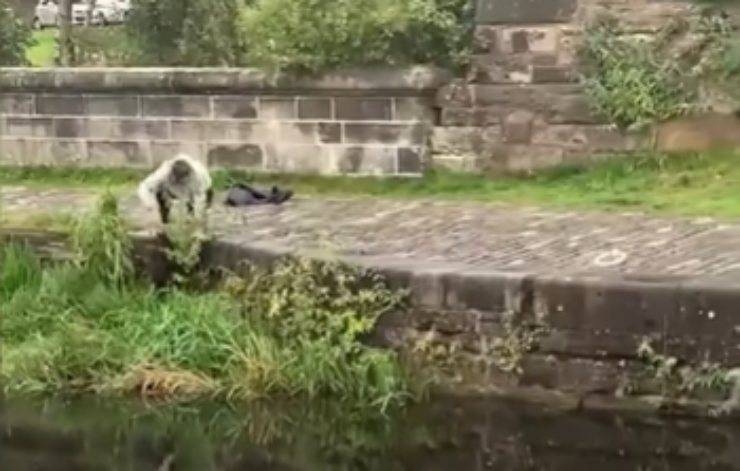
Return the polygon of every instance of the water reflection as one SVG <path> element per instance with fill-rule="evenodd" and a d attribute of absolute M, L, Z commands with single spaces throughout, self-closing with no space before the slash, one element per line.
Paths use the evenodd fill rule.
<path fill-rule="evenodd" d="M 56 399 L 40 401 L 4 401 L 0 407 L 0 470 L 199 470 L 388 470 L 460 471 L 541 469 L 546 470 L 719 470 L 740 469 L 740 424 L 674 420 L 605 414 L 564 414 L 536 407 L 489 399 L 440 399 L 421 405 L 406 413 L 384 417 L 353 412 L 339 404 L 290 405 L 265 405 L 235 408 L 217 404 L 153 407 L 137 402 Z"/>

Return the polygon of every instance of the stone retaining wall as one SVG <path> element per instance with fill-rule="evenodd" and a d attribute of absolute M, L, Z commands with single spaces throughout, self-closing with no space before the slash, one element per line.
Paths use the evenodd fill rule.
<path fill-rule="evenodd" d="M 726 391 L 696 389 L 694 399 L 672 404 L 656 374 L 638 356 L 639 347 L 646 341 L 657 353 L 694 367 L 715 363 L 726 369 L 740 366 L 740 319 L 737 314 L 740 303 L 740 290 L 733 284 L 687 277 L 556 276 L 529 272 L 522 273 L 468 268 L 449 264 L 356 255 L 343 260 L 382 274 L 392 287 L 410 292 L 410 309 L 382 316 L 372 343 L 401 350 L 430 350 L 435 367 L 450 366 L 455 392 L 474 390 L 515 391 L 550 390 L 580 398 L 586 407 L 635 407 L 649 409 L 666 405 L 682 413 L 705 416 L 714 406 L 726 399 Z M 207 246 L 203 254 L 204 266 L 237 269 L 246 261 L 266 268 L 280 258 L 295 253 L 290 247 L 224 239 Z M 169 273 L 167 260 L 150 240 L 138 239 L 142 266 L 158 282 L 165 282 Z M 627 391 L 632 395 L 623 401 L 613 402 Z M 321 253 L 301 253 L 305 256 L 322 259 Z M 511 371 L 503 370 L 500 361 L 510 362 Z"/>
<path fill-rule="evenodd" d="M 581 83 L 577 51 L 586 23 L 601 11 L 617 17 L 630 32 L 651 35 L 670 20 L 697 13 L 696 5 L 686 1 L 648 0 L 478 0 L 472 63 L 466 77 L 458 79 L 440 90 L 437 101 L 441 109 L 441 120 L 433 135 L 434 163 L 442 166 L 491 172 L 508 171 L 526 171 L 580 160 L 596 155 L 634 151 L 649 144 L 649 140 L 634 134 L 623 133 L 592 111 Z"/>
<path fill-rule="evenodd" d="M 244 69 L 21 69 L 0 69 L 0 163 L 22 165 L 127 166 L 149 168 L 179 152 L 186 152 L 215 167 L 298 173 L 410 175 L 419 174 L 426 164 L 430 126 L 435 118 L 433 95 L 444 79 L 443 73 L 425 68 L 344 72 L 310 80 L 268 76 L 258 71 Z"/>

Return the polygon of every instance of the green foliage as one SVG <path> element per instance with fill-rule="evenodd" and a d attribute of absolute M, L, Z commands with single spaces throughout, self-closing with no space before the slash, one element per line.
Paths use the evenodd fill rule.
<path fill-rule="evenodd" d="M 242 11 L 242 26 L 248 46 L 248 63 L 276 68 L 315 72 L 342 66 L 376 64 L 420 63 L 431 62 L 448 66 L 459 65 L 464 61 L 470 30 L 465 23 L 469 16 L 468 2 L 460 0 L 413 0 L 402 2 L 387 0 L 257 0 L 254 5 Z"/>
<path fill-rule="evenodd" d="M 357 398 L 361 403 L 383 408 L 403 400 L 407 386 L 404 374 L 394 353 L 372 349 L 362 344 L 361 339 L 371 331 L 380 315 L 400 305 L 402 296 L 390 291 L 377 276 L 339 263 L 289 259 L 267 271 L 253 270 L 244 277 L 230 280 L 227 284 L 228 291 L 242 302 L 254 331 L 267 332 L 269 337 L 250 336 L 240 354 L 248 366 L 243 375 L 246 390 L 264 390 L 267 394 L 274 390 L 297 391 L 305 387 L 313 398 L 325 394 Z"/>
<path fill-rule="evenodd" d="M 666 24 L 653 40 L 628 34 L 613 18 L 602 18 L 587 28 L 582 53 L 587 72 L 586 83 L 588 93 L 596 110 L 622 128 L 640 127 L 653 122 L 662 121 L 695 109 L 700 103 L 699 84 L 711 81 L 722 67 L 723 56 L 728 47 L 732 29 L 725 16 L 710 10 L 696 18 L 677 19 Z"/>
<path fill-rule="evenodd" d="M 124 66 L 138 63 L 137 50 L 132 44 L 123 27 L 119 26 L 102 27 L 76 27 L 70 30 L 70 39 L 73 51 L 74 66 Z"/>
<path fill-rule="evenodd" d="M 379 315 L 399 303 L 400 296 L 384 288 L 379 280 L 343 266 L 289 260 L 269 272 L 252 271 L 247 278 L 231 278 L 227 289 L 210 293 L 189 292 L 176 287 L 159 293 L 131 277 L 131 245 L 119 216 L 115 198 L 106 194 L 95 213 L 83 218 L 77 225 L 72 244 L 78 253 L 75 262 L 54 263 L 42 269 L 37 259 L 25 249 L 10 246 L 4 250 L 0 289 L 3 311 L 0 336 L 3 340 L 0 362 L 0 381 L 7 392 L 15 394 L 74 392 L 95 392 L 109 394 L 137 392 L 145 396 L 181 399 L 210 396 L 246 399 L 265 397 L 332 397 L 349 401 L 354 406 L 382 411 L 409 399 L 410 383 L 395 353 L 373 349 L 363 345 L 360 338 L 372 328 Z"/>
<path fill-rule="evenodd" d="M 7 244 L 0 255 L 0 300 L 8 300 L 21 288 L 38 286 L 41 280 L 41 268 L 37 259 L 33 254 L 28 247 L 14 244 Z"/>
<path fill-rule="evenodd" d="M 601 24 L 588 30 L 583 51 L 588 64 L 592 67 L 592 74 L 586 81 L 588 94 L 597 111 L 608 117 L 610 121 L 623 128 L 643 125 L 655 121 L 660 121 L 683 113 L 692 99 L 682 80 L 682 71 L 678 70 L 673 64 L 665 63 L 654 48 L 643 40 L 622 36 L 616 33 L 614 24 Z"/>
<path fill-rule="evenodd" d="M 660 388 L 660 392 L 663 398 L 670 401 L 692 396 L 703 391 L 718 391 L 726 394 L 730 389 L 731 384 L 727 371 L 723 369 L 717 364 L 705 363 L 695 367 L 681 362 L 675 357 L 659 354 L 652 348 L 649 339 L 643 339 L 638 348 L 638 356 L 643 362 L 645 366 L 645 373 L 649 379 L 655 380 Z"/>
<path fill-rule="evenodd" d="M 126 27 L 133 44 L 139 49 L 142 56 L 138 58 L 139 64 L 158 65 L 220 66 L 225 65 L 239 65 L 239 58 L 244 54 L 244 45 L 237 27 L 239 12 L 243 4 L 243 0 L 133 0 L 133 7 Z"/>
<path fill-rule="evenodd" d="M 26 63 L 25 50 L 34 44 L 30 28 L 19 18 L 17 18 L 5 0 L 0 0 L 0 66 L 17 65 L 23 65 Z"/>
<path fill-rule="evenodd" d="M 168 258 L 175 268 L 174 281 L 183 286 L 191 281 L 198 283 L 195 271 L 198 266 L 203 245 L 208 239 L 206 232 L 205 222 L 191 216 L 188 212 L 186 206 L 183 202 L 175 202 L 171 209 L 171 222 L 166 227 L 166 234 L 169 245 L 167 252 Z"/>
<path fill-rule="evenodd" d="M 107 193 L 100 199 L 96 211 L 80 219 L 75 225 L 73 231 L 72 244 L 77 256 L 76 262 L 80 268 L 95 274 L 98 278 L 122 287 L 133 275 L 133 266 L 131 261 L 132 243 L 128 236 L 127 229 L 122 217 L 118 214 L 118 205 L 115 195 Z"/>

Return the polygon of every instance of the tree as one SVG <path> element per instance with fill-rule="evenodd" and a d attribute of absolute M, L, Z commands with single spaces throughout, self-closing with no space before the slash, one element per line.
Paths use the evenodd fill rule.
<path fill-rule="evenodd" d="M 6 0 L 0 0 L 0 65 L 22 65 L 26 63 L 25 52 L 26 48 L 34 43 L 33 41 L 30 29 L 22 20 L 15 16 L 14 12 L 9 7 Z"/>
<path fill-rule="evenodd" d="M 72 0 L 60 0 L 59 17 L 59 25 L 60 29 L 59 42 L 60 59 L 61 65 L 68 67 L 74 64 L 74 45 L 71 36 Z"/>

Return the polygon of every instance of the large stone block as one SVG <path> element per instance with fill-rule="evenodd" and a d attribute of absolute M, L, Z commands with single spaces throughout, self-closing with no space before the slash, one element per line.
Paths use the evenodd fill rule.
<path fill-rule="evenodd" d="M 336 119 L 341 120 L 377 120 L 388 121 L 392 119 L 392 98 L 356 98 L 344 97 L 335 99 L 336 109 Z"/>
<path fill-rule="evenodd" d="M 532 69 L 532 83 L 562 83 L 577 82 L 578 78 L 577 74 L 573 67 L 569 66 L 534 66 Z"/>
<path fill-rule="evenodd" d="M 7 115 L 26 115 L 34 113 L 34 96 L 31 94 L 22 94 L 0 93 L 0 115 L 6 114 Z"/>
<path fill-rule="evenodd" d="M 446 298 L 445 305 L 452 309 L 469 309 L 492 313 L 522 312 L 522 303 L 525 299 L 525 285 L 528 275 L 523 273 L 466 270 L 451 276 L 446 291 Z"/>
<path fill-rule="evenodd" d="M 366 144 L 370 143 L 385 144 L 393 144 L 403 146 L 424 144 L 427 138 L 427 134 L 425 126 L 421 125 L 391 124 L 356 124 L 348 123 L 344 125 L 344 139 L 347 144 Z"/>
<path fill-rule="evenodd" d="M 147 168 L 151 166 L 150 161 L 150 147 L 148 141 L 101 141 L 93 140 L 88 142 L 88 151 L 89 163 L 91 166 L 108 167 L 136 167 Z"/>
<path fill-rule="evenodd" d="M 143 110 L 142 112 L 144 117 L 197 117 L 206 118 L 211 116 L 210 102 L 209 97 L 194 95 L 172 95 L 168 96 L 142 96 L 142 102 Z"/>
<path fill-rule="evenodd" d="M 115 116 L 130 117 L 139 116 L 140 112 L 139 105 L 140 98 L 135 95 L 92 95 L 84 97 L 87 114 L 93 116 Z"/>
<path fill-rule="evenodd" d="M 157 166 L 165 161 L 175 157 L 179 154 L 184 153 L 195 159 L 207 164 L 206 153 L 206 147 L 205 143 L 194 141 L 163 141 L 155 140 L 150 142 L 151 162 L 151 166 Z"/>
<path fill-rule="evenodd" d="M 588 359 L 571 359 L 563 358 L 559 359 L 553 356 L 529 355 L 524 358 L 522 364 L 523 373 L 520 379 L 520 384 L 524 386 L 540 386 L 545 388 L 581 394 L 597 391 L 610 393 L 616 391 L 626 378 L 626 372 L 617 361 L 603 361 Z"/>
<path fill-rule="evenodd" d="M 36 95 L 36 113 L 43 115 L 81 115 L 85 114 L 85 103 L 82 95 Z"/>
<path fill-rule="evenodd" d="M 8 136 L 27 137 L 49 137 L 54 136 L 54 126 L 52 118 L 13 117 L 6 117 L 3 134 Z"/>
<path fill-rule="evenodd" d="M 207 159 L 209 166 L 220 168 L 247 169 L 262 169 L 263 165 L 263 152 L 261 146 L 254 144 L 246 144 L 236 143 L 232 144 L 224 143 L 212 143 L 208 145 Z"/>
<path fill-rule="evenodd" d="M 243 119 L 252 119 L 257 117 L 257 105 L 255 97 L 239 96 L 216 96 L 212 98 L 214 118 L 218 119 L 222 118 Z"/>
<path fill-rule="evenodd" d="M 503 141 L 510 144 L 525 144 L 530 142 L 532 138 L 532 133 L 533 123 L 535 118 L 534 114 L 528 111 L 518 110 L 505 117 L 503 124 Z"/>
<path fill-rule="evenodd" d="M 275 126 L 277 132 L 277 140 L 282 143 L 299 144 L 339 143 L 341 139 L 341 125 L 338 123 L 325 122 L 325 123 L 287 122 L 282 122 Z"/>
<path fill-rule="evenodd" d="M 548 23 L 566 22 L 570 21 L 578 5 L 577 0 L 477 0 L 476 19 L 478 24 L 525 24 Z"/>
<path fill-rule="evenodd" d="M 538 169 L 548 168 L 562 165 L 565 161 L 565 152 L 563 148 L 556 146 L 546 146 L 527 144 L 508 144 L 492 148 L 484 160 L 480 160 L 482 168 L 487 174 L 494 175 L 503 173 L 528 174 Z"/>
<path fill-rule="evenodd" d="M 54 121 L 54 137 L 69 138 L 86 137 L 88 134 L 88 119 L 84 118 L 56 118 Z"/>
<path fill-rule="evenodd" d="M 0 136 L 0 163 L 4 165 L 34 165 L 36 156 L 38 155 L 38 145 L 39 141 L 27 138 L 11 137 L 4 137 Z"/>
<path fill-rule="evenodd" d="M 65 140 L 28 138 L 0 138 L 0 163 L 14 165 L 81 165 L 86 161 L 86 142 L 79 140 Z"/>
<path fill-rule="evenodd" d="M 269 120 L 289 120 L 297 118 L 297 102 L 295 98 L 260 98 L 259 103 L 259 111 L 258 115 L 260 119 Z"/>
<path fill-rule="evenodd" d="M 551 125 L 545 124 L 537 127 L 533 135 L 533 144 L 562 146 L 568 149 L 581 150 L 592 152 L 619 151 L 629 151 L 639 149 L 642 139 L 636 134 L 624 132 L 614 126 L 604 125 Z"/>
<path fill-rule="evenodd" d="M 477 107 L 475 108 L 444 108 L 442 111 L 440 121 L 441 126 L 490 126 L 500 124 L 502 111 L 494 107 Z"/>
<path fill-rule="evenodd" d="M 571 84 L 529 85 L 481 85 L 472 85 L 477 107 L 495 107 L 502 111 L 522 109 L 532 112 L 555 124 L 596 124 L 603 123 L 603 118 L 601 118 L 592 110 L 581 85 Z"/>
<path fill-rule="evenodd" d="M 88 136 L 92 138 L 116 140 L 165 139 L 170 139 L 170 124 L 167 120 L 149 119 L 126 119 L 104 118 L 90 119 L 87 124 L 87 128 Z"/>
<path fill-rule="evenodd" d="M 298 103 L 298 119 L 323 120 L 328 120 L 333 119 L 333 104 L 331 98 L 299 98 Z"/>
<path fill-rule="evenodd" d="M 351 146 L 338 148 L 336 157 L 337 169 L 340 173 L 349 174 L 380 175 L 387 175 L 397 173 L 398 165 L 398 150 L 394 147 L 374 147 Z"/>
<path fill-rule="evenodd" d="M 279 143 L 270 143 L 265 145 L 264 149 L 265 153 L 265 170 L 280 172 L 292 172 L 302 174 L 326 174 L 333 173 L 335 168 L 333 156 L 333 152 L 330 146 L 320 145 L 295 145 Z"/>
<path fill-rule="evenodd" d="M 438 126 L 433 129 L 431 141 L 432 151 L 436 154 L 463 155 L 470 154 L 483 154 L 496 147 L 502 143 L 501 131 L 499 126 L 481 127 L 465 126 L 467 127 L 444 127 Z"/>
<path fill-rule="evenodd" d="M 423 146 L 418 146 L 414 147 L 402 147 L 398 149 L 398 174 L 418 175 L 424 172 L 428 165 L 428 148 Z"/>
<path fill-rule="evenodd" d="M 557 329 L 620 332 L 641 335 L 653 335 L 662 336 L 666 329 L 665 320 L 675 314 L 678 308 L 678 286 L 672 283 L 655 283 L 626 281 L 614 278 L 604 279 L 590 279 L 586 278 L 570 281 L 554 277 L 535 280 L 535 303 L 541 315 L 553 327 Z"/>
<path fill-rule="evenodd" d="M 171 138 L 175 140 L 192 141 L 206 141 L 210 139 L 226 139 L 225 127 L 219 126 L 217 122 L 206 120 L 196 120 L 172 120 L 170 124 L 171 128 Z"/>
<path fill-rule="evenodd" d="M 434 107 L 434 99 L 430 98 L 402 97 L 394 98 L 394 113 L 393 120 L 398 121 L 417 121 L 427 123 L 435 123 L 437 120 L 437 113 Z"/>

